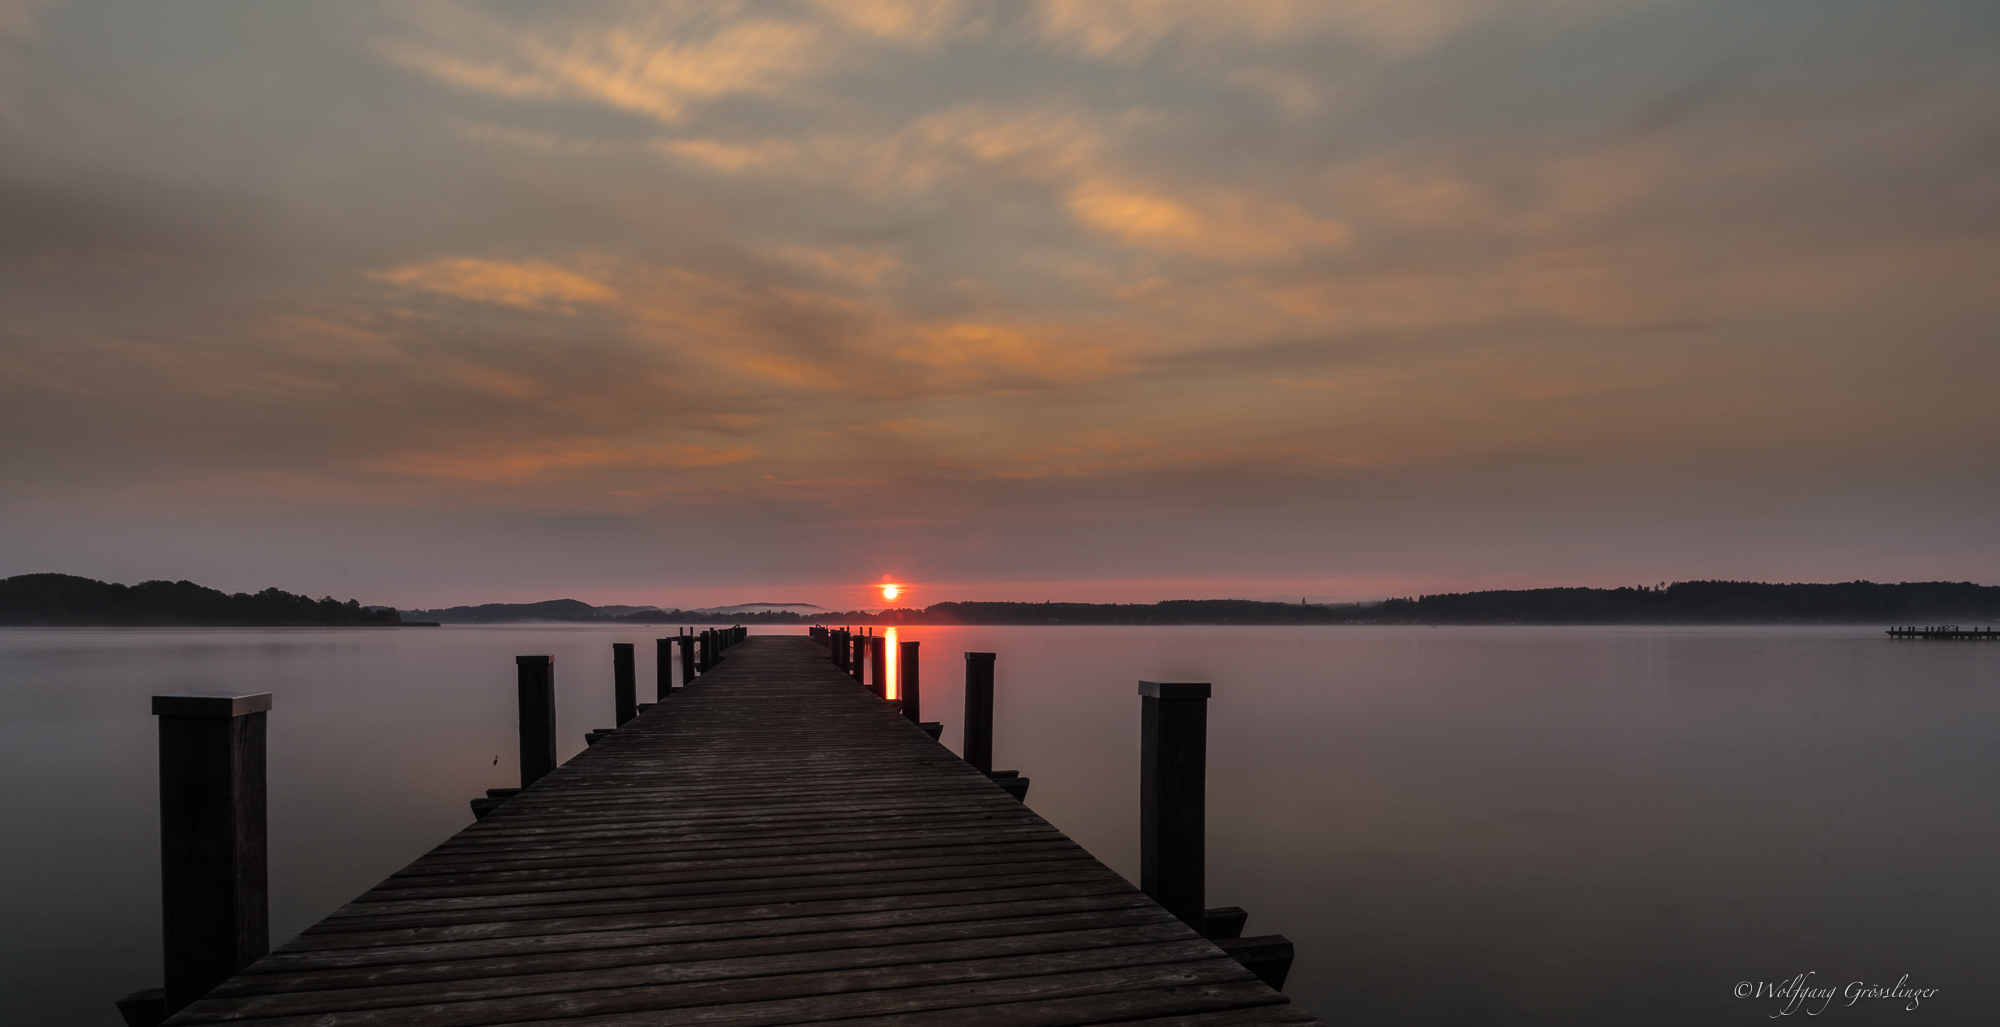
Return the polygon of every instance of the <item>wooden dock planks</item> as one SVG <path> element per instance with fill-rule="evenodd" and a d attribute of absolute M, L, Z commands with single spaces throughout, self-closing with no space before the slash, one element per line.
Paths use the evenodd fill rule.
<path fill-rule="evenodd" d="M 528 1023 L 766 1027 L 840 1020 L 847 1027 L 1054 1027 L 1117 1022 L 1142 1027 L 1307 1027 L 1315 1022 L 830 663 L 823 649 L 802 636 L 757 636 L 728 650 L 723 663 L 167 1022 L 295 1027 L 444 1027 Z"/>

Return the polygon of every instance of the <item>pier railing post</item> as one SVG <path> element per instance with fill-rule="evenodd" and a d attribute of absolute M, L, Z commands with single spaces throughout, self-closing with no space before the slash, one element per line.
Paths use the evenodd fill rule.
<path fill-rule="evenodd" d="M 686 687 L 694 682 L 696 676 L 695 663 L 694 641 L 691 635 L 682 635 L 677 637 L 680 652 L 679 656 L 680 662 L 682 687 Z"/>
<path fill-rule="evenodd" d="M 637 715 L 635 655 L 633 643 L 613 643 L 614 683 L 614 724 L 621 727 Z"/>
<path fill-rule="evenodd" d="M 519 722 L 521 787 L 525 789 L 556 769 L 556 729 L 553 655 L 524 655 L 516 657 Z"/>
<path fill-rule="evenodd" d="M 673 658 L 672 639 L 663 637 L 656 639 L 656 700 L 664 700 L 670 697 L 672 690 L 672 668 Z"/>
<path fill-rule="evenodd" d="M 849 672 L 855 682 L 860 683 L 864 681 L 864 668 L 867 660 L 868 636 L 858 634 L 852 635 Z"/>
<path fill-rule="evenodd" d="M 1282 990 L 1294 958 L 1294 945 L 1282 935 L 1241 937 L 1249 914 L 1240 907 L 1205 908 L 1205 801 L 1206 705 L 1212 691 L 1210 683 L 1140 682 L 1138 688 L 1142 703 L 1141 771 L 1141 889 L 1169 912 L 1207 938 L 1273 989 Z"/>
<path fill-rule="evenodd" d="M 900 641 L 898 647 L 898 694 L 903 715 L 912 722 L 921 724 L 920 695 L 919 641 Z"/>
<path fill-rule="evenodd" d="M 159 719 L 163 939 L 165 952 L 164 1014 L 170 1016 L 269 952 L 266 796 L 266 713 L 271 707 L 271 693 L 187 692 L 153 695 L 152 710 Z"/>
<path fill-rule="evenodd" d="M 880 697 L 887 699 L 888 663 L 886 637 L 876 637 L 872 639 L 870 672 L 872 680 L 871 689 Z"/>
<path fill-rule="evenodd" d="M 987 652 L 965 652 L 965 680 L 963 758 L 977 770 L 990 776 L 992 772 L 992 726 L 995 653 Z"/>
<path fill-rule="evenodd" d="M 1206 702 L 1211 692 L 1210 683 L 1139 682 L 1138 690 L 1142 700 L 1140 889 L 1197 932 L 1204 931 Z"/>

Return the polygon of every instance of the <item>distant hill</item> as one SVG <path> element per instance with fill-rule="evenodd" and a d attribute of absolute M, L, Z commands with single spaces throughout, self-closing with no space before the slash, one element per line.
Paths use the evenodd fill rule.
<path fill-rule="evenodd" d="M 547 622 L 628 623 L 768 623 L 770 614 L 781 615 L 779 623 L 800 623 L 800 618 L 826 612 L 821 607 L 798 603 L 755 603 L 687 610 L 666 610 L 652 606 L 595 606 L 570 598 L 532 603 L 512 604 L 497 603 L 426 610 L 405 611 L 405 617 L 447 624 L 481 624 Z"/>
<path fill-rule="evenodd" d="M 270 587 L 258 593 L 226 593 L 185 581 L 153 580 L 130 586 L 59 573 L 39 573 L 0 579 L 0 626 L 186 626 L 395 625 L 403 622 L 395 608 L 363 606 L 355 599 L 343 602 L 327 597 L 317 600 Z"/>
<path fill-rule="evenodd" d="M 728 614 L 790 612 L 806 615 L 829 612 L 822 607 L 813 604 L 801 603 L 778 603 L 759 602 L 727 606 L 700 608 L 691 612 L 710 614 Z"/>
<path fill-rule="evenodd" d="M 507 604 L 497 603 L 429 610 L 409 610 L 406 615 L 412 619 L 432 621 L 444 624 L 480 624 L 549 621 L 573 621 L 613 618 L 616 614 L 600 614 L 597 607 L 572 599 L 559 599 L 525 604 Z"/>

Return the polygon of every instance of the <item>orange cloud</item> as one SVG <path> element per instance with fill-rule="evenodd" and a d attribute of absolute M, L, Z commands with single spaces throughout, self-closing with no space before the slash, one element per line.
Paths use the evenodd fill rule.
<path fill-rule="evenodd" d="M 542 261 L 512 263 L 466 258 L 450 258 L 368 273 L 371 279 L 464 299 L 521 308 L 573 312 L 569 303 L 607 303 L 619 297 L 616 291 L 588 277 Z"/>
<path fill-rule="evenodd" d="M 364 463 L 366 469 L 414 477 L 489 484 L 514 484 L 559 477 L 571 472 L 593 469 L 702 468 L 741 463 L 757 455 L 755 450 L 747 447 L 721 449 L 691 444 L 656 446 L 622 444 L 598 440 L 578 440 L 573 442 L 536 444 L 501 452 L 462 454 L 440 453 L 411 455 Z"/>
<path fill-rule="evenodd" d="M 677 25 L 670 14 L 619 25 L 561 32 L 544 26 L 514 27 L 462 8 L 447 16 L 432 12 L 410 16 L 425 21 L 433 40 L 429 46 L 399 40 L 383 46 L 384 55 L 406 67 L 463 90 L 515 98 L 592 101 L 666 122 L 679 121 L 691 102 L 737 93 L 767 93 L 819 66 L 821 29 L 807 22 L 748 17 L 702 33 L 696 15 L 684 14 Z"/>
<path fill-rule="evenodd" d="M 1194 199 L 1175 198 L 1141 186 L 1101 179 L 1083 182 L 1068 193 L 1067 207 L 1078 220 L 1133 247 L 1228 260 L 1266 259 L 1292 256 L 1300 251 L 1335 246 L 1347 241 L 1351 232 L 1345 225 L 1315 217 L 1296 205 L 1255 200 L 1241 194 L 1221 193 Z"/>
<path fill-rule="evenodd" d="M 916 337 L 893 350 L 896 358 L 936 370 L 952 380 L 982 379 L 1041 384 L 1100 378 L 1125 368 L 1114 346 L 1075 341 L 1069 329 L 1025 330 L 998 325 L 977 323 L 950 323 L 914 329 Z"/>

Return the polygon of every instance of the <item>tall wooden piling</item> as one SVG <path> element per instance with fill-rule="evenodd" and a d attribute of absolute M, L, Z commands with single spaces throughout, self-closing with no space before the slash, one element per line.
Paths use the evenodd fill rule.
<path fill-rule="evenodd" d="M 990 652 L 966 652 L 963 751 L 963 759 L 984 774 L 992 775 L 992 730 L 995 654 Z"/>
<path fill-rule="evenodd" d="M 555 700 L 552 655 L 524 655 L 516 657 L 519 723 L 521 788 L 527 788 L 557 767 Z"/>
<path fill-rule="evenodd" d="M 159 719 L 163 941 L 165 953 L 164 1014 L 170 1016 L 269 952 L 266 802 L 266 713 L 271 707 L 271 693 L 187 692 L 152 696 L 152 711 Z"/>
<path fill-rule="evenodd" d="M 886 637 L 872 637 L 870 673 L 872 680 L 872 689 L 878 695 L 887 700 L 888 666 L 887 641 Z"/>
<path fill-rule="evenodd" d="M 867 635 L 857 634 L 852 637 L 852 646 L 850 662 L 850 675 L 856 683 L 862 683 L 864 679 L 864 671 L 867 661 L 867 656 L 870 639 Z"/>
<path fill-rule="evenodd" d="M 664 700 L 670 697 L 672 688 L 673 639 L 663 637 L 656 639 L 656 700 Z"/>
<path fill-rule="evenodd" d="M 692 635 L 682 635 L 677 637 L 680 653 L 681 680 L 683 688 L 693 682 L 696 676 L 695 665 L 695 654 Z"/>
<path fill-rule="evenodd" d="M 614 724 L 620 727 L 637 715 L 635 656 L 633 643 L 613 643 L 614 685 Z"/>
<path fill-rule="evenodd" d="M 1141 777 L 1141 889 L 1168 911 L 1198 931 L 1204 931 L 1206 702 L 1211 693 L 1210 683 L 1139 682 L 1138 691 L 1142 698 Z"/>
<path fill-rule="evenodd" d="M 900 641 L 898 648 L 898 694 L 903 715 L 913 723 L 921 723 L 920 696 L 919 641 Z"/>

